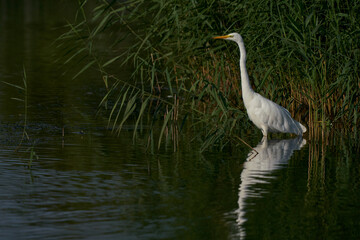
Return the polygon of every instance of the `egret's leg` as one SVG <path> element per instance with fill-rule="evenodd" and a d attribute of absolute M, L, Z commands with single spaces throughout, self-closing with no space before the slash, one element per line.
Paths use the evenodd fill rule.
<path fill-rule="evenodd" d="M 261 141 L 262 145 L 261 147 L 265 149 L 266 147 L 267 149 L 268 143 L 268 138 L 265 136 L 264 135 Z"/>
<path fill-rule="evenodd" d="M 265 126 L 264 125 L 261 129 L 262 133 L 263 133 L 263 137 L 267 138 L 268 132 L 268 128 Z"/>

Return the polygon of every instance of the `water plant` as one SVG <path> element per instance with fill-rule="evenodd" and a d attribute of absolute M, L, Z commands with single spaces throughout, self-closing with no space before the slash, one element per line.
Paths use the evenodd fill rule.
<path fill-rule="evenodd" d="M 307 123 L 311 134 L 316 127 L 328 128 L 339 123 L 347 131 L 355 130 L 360 123 L 358 118 L 360 90 L 359 65 L 360 52 L 359 2 L 350 0 L 339 2 L 334 0 L 324 1 L 230 1 L 224 0 L 179 2 L 174 0 L 158 0 L 100 1 L 95 4 L 85 0 L 79 2 L 79 11 L 74 22 L 69 24 L 66 32 L 59 37 L 61 47 L 66 49 L 64 63 L 76 60 L 82 64 L 75 77 L 92 67 L 98 69 L 108 91 L 100 105 L 108 110 L 109 124 L 113 131 L 119 133 L 128 121 L 134 125 L 134 140 L 142 139 L 150 149 L 160 148 L 162 142 L 171 142 L 174 150 L 179 146 L 179 138 L 190 136 L 189 141 L 201 141 L 203 151 L 213 145 L 221 149 L 240 143 L 239 138 L 251 125 L 244 112 L 239 85 L 238 51 L 235 47 L 212 41 L 211 37 L 220 34 L 238 31 L 243 35 L 248 54 L 247 67 L 255 90 L 289 109 L 296 119 Z M 119 68 L 130 68 L 132 73 L 129 79 L 120 78 Z"/>
<path fill-rule="evenodd" d="M 13 97 L 10 99 L 21 102 L 24 104 L 24 112 L 23 127 L 22 136 L 18 145 L 15 151 L 19 151 L 22 146 L 24 141 L 30 141 L 30 138 L 27 132 L 28 118 L 28 96 L 27 77 L 25 68 L 23 65 L 23 73 L 22 82 L 23 86 L 16 84 L 3 81 L 4 84 L 8 85 L 17 89 L 20 90 L 21 94 L 23 98 Z M 33 142 L 30 147 L 27 147 L 25 151 L 23 152 L 31 154 L 29 155 L 28 164 L 28 168 L 32 167 L 33 160 L 39 158 L 35 151 L 35 142 Z"/>

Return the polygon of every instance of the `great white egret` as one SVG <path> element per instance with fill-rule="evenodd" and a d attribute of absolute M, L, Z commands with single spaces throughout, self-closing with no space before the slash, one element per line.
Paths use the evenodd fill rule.
<path fill-rule="evenodd" d="M 212 39 L 222 39 L 234 41 L 238 44 L 240 51 L 240 64 L 241 78 L 242 98 L 250 120 L 262 131 L 264 137 L 267 137 L 269 131 L 270 132 L 293 133 L 297 135 L 302 135 L 307 129 L 300 123 L 294 120 L 290 115 L 289 111 L 279 105 L 255 92 L 250 85 L 249 78 L 246 67 L 246 49 L 241 35 L 237 33 L 232 33 L 227 35 L 215 37 Z"/>

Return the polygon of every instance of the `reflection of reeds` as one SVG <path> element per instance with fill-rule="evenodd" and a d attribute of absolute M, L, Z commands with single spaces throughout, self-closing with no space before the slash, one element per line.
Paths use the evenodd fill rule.
<path fill-rule="evenodd" d="M 76 59 L 82 60 L 86 59 L 76 76 L 91 67 L 97 66 L 106 80 L 106 86 L 109 91 L 103 102 L 106 106 L 110 101 L 109 126 L 119 133 L 126 122 L 135 122 L 135 132 L 142 127 L 144 116 L 150 114 L 149 123 L 151 128 L 158 127 L 155 122 L 161 119 L 160 134 L 157 141 L 158 145 L 169 136 L 177 142 L 179 133 L 187 126 L 195 134 L 194 139 L 200 140 L 204 149 L 216 145 L 223 147 L 231 142 L 248 123 L 242 102 L 239 84 L 238 51 L 236 47 L 229 44 L 211 42 L 211 36 L 224 32 L 240 31 L 246 43 L 248 58 L 247 65 L 251 80 L 256 91 L 289 109 L 295 119 L 308 124 L 310 136 L 316 136 L 316 129 L 319 124 L 323 129 L 335 123 L 341 123 L 343 128 L 354 130 L 360 123 L 358 118 L 360 94 L 359 58 L 358 41 L 360 37 L 359 15 L 350 0 L 338 4 L 335 0 L 319 2 L 311 2 L 295 1 L 290 4 L 286 1 L 265 4 L 259 1 L 230 2 L 221 0 L 212 2 L 200 1 L 190 4 L 173 0 L 149 1 L 133 0 L 124 2 L 114 1 L 110 3 L 103 1 L 94 9 L 91 18 L 86 13 L 86 1 L 82 1 L 78 24 L 70 25 L 70 31 L 59 37 L 62 41 L 70 39 L 71 43 L 66 52 L 66 63 Z M 114 64 L 133 67 L 133 74 L 130 80 L 119 79 L 111 68 Z M 153 143 L 153 128 L 146 139 Z M 176 95 L 175 101 L 166 97 Z M 130 40 L 125 49 L 122 44 Z M 103 57 L 105 50 L 110 57 Z M 177 148 L 178 143 L 174 143 L 172 147 Z M 74 47 L 78 43 L 79 48 Z"/>
<path fill-rule="evenodd" d="M 342 228 L 346 229 L 349 223 L 349 229 L 355 229 L 352 222 L 357 221 L 356 207 L 358 188 L 360 182 L 359 175 L 359 166 L 358 159 L 356 155 L 360 148 L 359 142 L 354 140 L 353 136 L 345 136 L 332 131 L 319 127 L 313 132 L 320 138 L 313 138 L 309 143 L 307 191 L 305 197 L 304 211 L 308 224 L 316 224 L 319 233 L 326 237 L 333 233 L 334 229 Z M 350 230 L 348 237 L 356 239 L 358 235 L 356 231 Z M 352 214 L 344 214 L 344 208 L 355 210 Z"/>
<path fill-rule="evenodd" d="M 321 128 L 312 129 L 312 134 L 314 137 L 314 141 L 310 141 L 309 147 L 308 168 L 308 191 L 311 191 L 312 187 L 312 184 L 316 183 L 322 185 L 324 184 L 326 171 L 325 170 L 325 160 L 327 144 L 327 139 L 325 129 Z M 318 137 L 321 136 L 321 138 Z"/>
<path fill-rule="evenodd" d="M 359 142 L 355 140 L 357 136 L 355 132 L 347 135 L 344 135 L 335 131 L 329 131 L 329 129 L 321 126 L 314 127 L 309 137 L 308 173 L 308 191 L 311 192 L 320 187 L 324 187 L 326 181 L 328 181 L 331 176 L 327 171 L 328 168 L 327 164 L 335 164 L 338 171 L 342 171 L 344 163 L 345 163 L 347 171 L 349 171 L 349 166 L 354 160 L 354 153 L 359 152 Z M 333 152 L 340 157 L 338 160 L 334 160 Z M 335 127 L 341 127 L 340 125 Z"/>

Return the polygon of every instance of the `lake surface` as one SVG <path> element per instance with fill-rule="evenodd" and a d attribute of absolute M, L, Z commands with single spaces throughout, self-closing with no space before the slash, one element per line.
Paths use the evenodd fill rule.
<path fill-rule="evenodd" d="M 360 176 L 359 141 L 354 132 L 346 136 L 335 133 L 326 133 L 323 138 L 315 139 L 304 138 L 263 140 L 255 127 L 252 135 L 241 136 L 250 142 L 258 154 L 245 146 L 223 152 L 212 151 L 200 154 L 197 146 L 185 146 L 176 153 L 164 150 L 152 155 L 140 144 L 133 144 L 131 131 L 124 131 L 118 136 L 114 136 L 106 127 L 106 118 L 96 115 L 98 105 L 106 91 L 99 75 L 94 71 L 86 72 L 73 81 L 71 71 L 56 63 L 58 51 L 52 42 L 62 33 L 66 18 L 72 20 L 76 10 L 75 1 L 22 1 L 0 0 L 0 11 L 0 128 L 0 239 L 360 239 Z M 28 95 L 28 111 L 26 116 L 28 140 L 21 142 L 25 118 L 24 103 L 11 98 L 24 98 L 24 92 L 3 82 L 22 86 L 23 66 L 27 72 Z M 38 156 L 30 162 L 31 150 Z"/>

